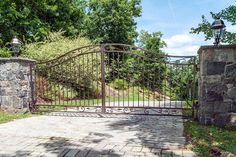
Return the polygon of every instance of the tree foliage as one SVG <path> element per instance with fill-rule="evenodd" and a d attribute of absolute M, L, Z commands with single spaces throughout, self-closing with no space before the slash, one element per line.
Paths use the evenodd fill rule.
<path fill-rule="evenodd" d="M 170 79 L 168 81 L 169 85 L 169 89 L 170 87 L 172 91 L 170 92 L 174 93 L 174 97 L 179 100 L 185 100 L 190 99 L 191 101 L 191 97 L 193 97 L 191 90 L 193 91 L 195 89 L 196 91 L 196 88 L 193 87 L 197 85 L 196 84 L 197 78 L 194 78 L 196 74 L 195 75 L 194 68 L 195 68 L 193 64 L 194 64 L 194 62 L 193 58 L 186 61 L 178 61 L 180 60 L 175 61 L 175 66 L 172 65 L 172 66 L 169 65 L 168 69 L 167 74 Z"/>
<path fill-rule="evenodd" d="M 211 22 L 208 21 L 204 15 L 202 17 L 202 22 L 196 27 L 191 28 L 191 33 L 197 34 L 202 33 L 205 35 L 205 40 L 209 40 L 214 37 L 211 29 Z M 216 15 L 222 17 L 220 18 L 230 23 L 232 24 L 230 25 L 236 25 L 236 5 L 232 5 L 224 9 L 218 13 L 216 13 L 210 12 L 211 16 L 214 18 Z M 236 43 L 236 33 L 230 32 L 229 31 L 225 31 L 223 39 L 221 40 L 223 43 L 227 43 L 234 44 Z M 227 28 L 225 29 L 227 30 Z"/>
<path fill-rule="evenodd" d="M 5 46 L 12 38 L 15 35 L 25 42 L 43 41 L 49 32 L 56 32 L 60 30 L 65 31 L 64 35 L 72 37 L 79 35 L 85 36 L 100 43 L 104 42 L 111 43 L 123 43 L 132 44 L 137 36 L 135 18 L 141 16 L 141 11 L 140 0 L 16 0 L 5 0 L 0 2 L 0 34 L 1 32 L 0 41 L 0 46 Z"/>
<path fill-rule="evenodd" d="M 164 78 L 164 72 L 166 68 L 164 64 L 161 62 L 165 62 L 166 60 L 164 53 L 161 49 L 162 48 L 166 46 L 166 43 L 162 40 L 162 36 L 161 32 L 156 32 L 150 33 L 146 31 L 142 30 L 140 33 L 139 39 L 139 43 L 140 47 L 150 51 L 144 51 L 143 53 L 144 57 L 148 59 L 143 60 L 142 64 L 144 69 L 146 70 L 144 72 L 145 80 L 141 82 L 153 82 L 153 89 L 154 91 L 157 87 L 158 88 L 160 89 L 161 83 Z M 142 84 L 145 86 L 148 84 Z"/>
<path fill-rule="evenodd" d="M 65 31 L 65 35 L 72 36 L 77 35 L 80 33 L 82 25 L 82 18 L 84 17 L 84 13 L 83 9 L 77 3 L 81 1 L 69 0 L 16 0 L 5 0 L 0 2 L 0 28 L 1 28 L 0 32 L 2 35 L 2 44 L 6 45 L 5 44 L 10 41 L 15 34 L 21 39 L 25 41 L 37 41 L 41 40 L 51 31 L 57 31 L 61 30 L 61 29 Z"/>
<path fill-rule="evenodd" d="M 164 52 L 160 49 L 162 48 L 166 45 L 165 42 L 161 39 L 163 35 L 159 32 L 155 32 L 151 33 L 145 31 L 141 31 L 139 38 L 138 45 L 144 49 L 140 49 L 136 48 L 131 50 L 126 50 L 130 53 L 124 57 L 121 53 L 119 56 L 124 59 L 114 58 L 116 59 L 112 60 L 112 64 L 111 64 L 113 69 L 114 69 L 112 73 L 113 77 L 115 72 L 115 76 L 113 79 L 117 78 L 121 78 L 126 80 L 128 82 L 135 86 L 140 86 L 144 88 L 148 88 L 153 91 L 161 89 L 162 81 L 164 78 L 165 73 L 164 73 L 166 66 L 162 63 L 166 60 L 164 56 Z"/>
<path fill-rule="evenodd" d="M 136 31 L 135 32 L 136 27 L 136 23 L 134 18 L 141 16 L 141 8 L 140 4 L 141 0 L 89 0 L 87 4 L 87 12 L 86 16 L 84 20 L 84 31 L 85 35 L 91 39 L 101 43 L 120 43 L 133 44 L 134 40 L 138 35 Z"/>
<path fill-rule="evenodd" d="M 142 30 L 141 31 L 139 36 L 139 40 L 138 43 L 140 47 L 151 51 L 157 53 L 164 53 L 161 50 L 162 47 L 163 49 L 166 45 L 166 43 L 161 39 L 162 37 L 162 33 L 160 32 L 156 32 L 150 33 L 146 31 Z"/>

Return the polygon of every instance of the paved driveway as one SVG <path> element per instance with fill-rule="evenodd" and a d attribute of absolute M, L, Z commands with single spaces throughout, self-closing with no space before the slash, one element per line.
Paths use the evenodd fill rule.
<path fill-rule="evenodd" d="M 92 114 L 79 114 L 76 116 L 72 117 L 67 113 L 62 113 L 57 116 L 36 116 L 24 119 L 14 121 L 0 125 L 0 156 L 44 156 L 48 157 L 53 156 L 60 156 L 71 157 L 75 156 L 82 157 L 111 156 L 113 157 L 128 156 L 162 156 L 183 156 L 190 157 L 194 156 L 194 153 L 183 149 L 185 143 L 185 139 L 183 136 L 183 121 L 181 117 L 147 116 L 104 115 Z"/>

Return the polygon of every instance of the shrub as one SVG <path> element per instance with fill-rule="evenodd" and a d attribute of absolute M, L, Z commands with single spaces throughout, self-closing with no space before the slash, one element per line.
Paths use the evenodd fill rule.
<path fill-rule="evenodd" d="M 68 51 L 73 49 L 91 44 L 91 41 L 86 38 L 82 37 L 72 38 L 64 37 L 62 31 L 58 32 L 53 32 L 49 33 L 48 37 L 46 37 L 46 40 L 42 42 L 38 42 L 27 44 L 26 44 L 22 53 L 22 56 L 37 60 L 38 61 L 44 61 L 48 60 L 53 59 L 63 54 Z"/>
<path fill-rule="evenodd" d="M 100 63 L 101 65 L 100 57 L 100 53 L 96 54 L 92 53 L 86 54 L 80 56 L 76 56 L 84 52 L 93 52 L 95 49 L 84 49 L 77 51 L 78 50 L 73 51 L 66 55 L 61 58 L 55 59 L 69 51 L 81 47 L 86 46 L 91 44 L 90 40 L 86 38 L 81 37 L 73 38 L 64 37 L 62 32 L 58 32 L 54 33 L 50 33 L 46 40 L 43 42 L 39 42 L 27 44 L 24 49 L 22 55 L 29 58 L 34 59 L 38 61 L 45 61 L 51 60 L 49 63 L 37 64 L 37 73 L 39 76 L 47 81 L 47 84 L 55 86 L 62 86 L 66 89 L 72 89 L 78 93 L 74 94 L 78 97 L 84 96 L 82 95 L 89 93 L 89 96 L 94 97 L 98 95 L 93 83 L 100 79 Z M 49 86 L 49 90 L 51 89 Z"/>
<path fill-rule="evenodd" d="M 1 50 L 0 48 L 0 57 L 7 58 L 11 57 L 12 55 L 10 51 L 6 48 L 2 48 Z"/>
<path fill-rule="evenodd" d="M 126 80 L 122 79 L 115 79 L 111 84 L 112 87 L 118 90 L 123 90 L 128 88 L 128 82 Z"/>

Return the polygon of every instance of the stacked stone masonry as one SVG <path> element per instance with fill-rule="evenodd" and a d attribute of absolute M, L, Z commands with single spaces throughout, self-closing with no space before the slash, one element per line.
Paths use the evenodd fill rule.
<path fill-rule="evenodd" d="M 29 104 L 31 100 L 31 86 L 33 82 L 31 82 L 31 66 L 34 66 L 35 62 L 35 61 L 27 59 L 19 58 L 0 58 L 0 108 L 4 110 L 22 111 L 30 109 L 29 108 Z"/>
<path fill-rule="evenodd" d="M 201 123 L 208 124 L 216 124 L 222 126 L 236 126 L 236 45 L 222 45 L 220 46 L 204 46 L 199 49 L 200 68 L 199 87 L 199 103 L 198 118 Z"/>

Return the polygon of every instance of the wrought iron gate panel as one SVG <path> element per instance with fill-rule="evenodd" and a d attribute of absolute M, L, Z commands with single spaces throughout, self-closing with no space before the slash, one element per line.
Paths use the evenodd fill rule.
<path fill-rule="evenodd" d="M 103 44 L 101 45 L 93 45 L 80 48 L 71 51 L 55 59 L 45 62 L 37 63 L 37 65 L 33 70 L 35 74 L 35 85 L 33 90 L 36 93 L 32 96 L 33 102 L 30 109 L 35 112 L 65 111 L 76 112 L 91 112 L 114 113 L 143 114 L 174 115 L 193 114 L 193 105 L 196 98 L 196 58 L 193 56 L 172 56 L 149 51 L 133 46 L 122 44 Z"/>

